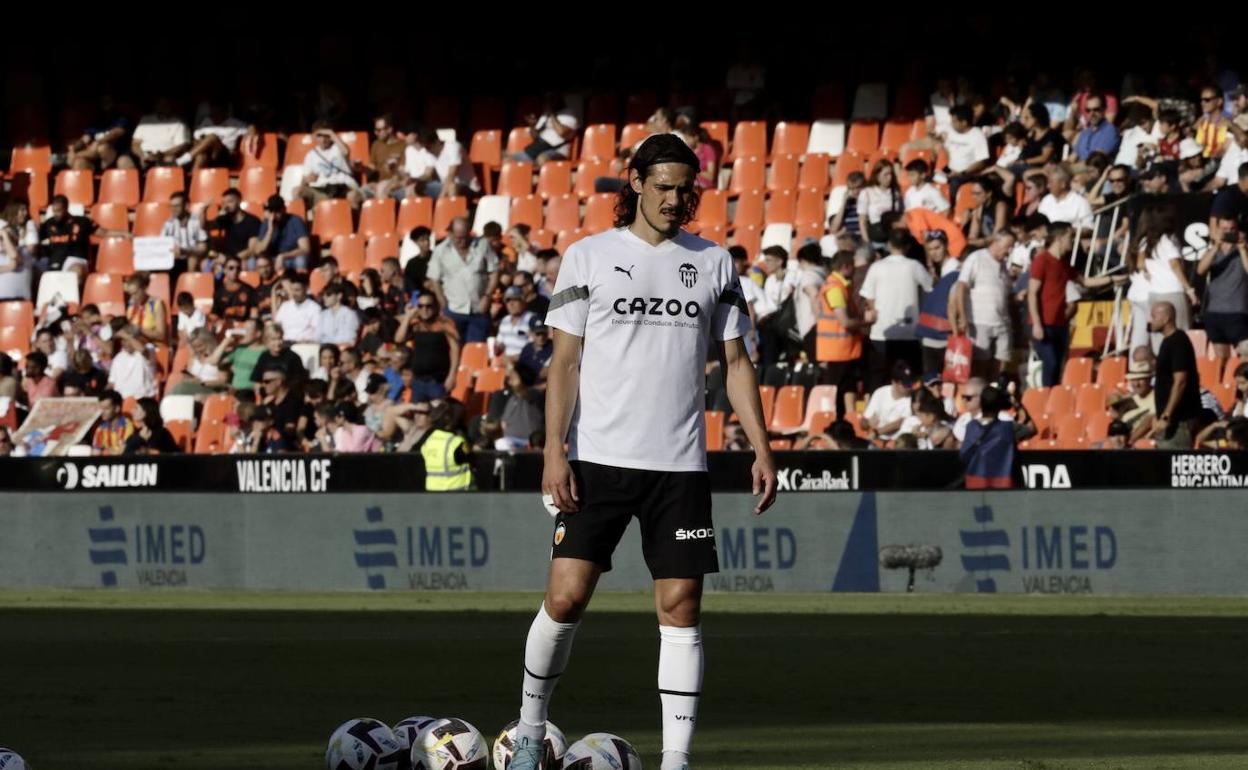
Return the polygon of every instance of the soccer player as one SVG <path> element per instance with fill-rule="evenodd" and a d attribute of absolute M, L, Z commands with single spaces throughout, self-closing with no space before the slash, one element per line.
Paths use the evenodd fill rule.
<path fill-rule="evenodd" d="M 629 179 L 617 203 L 615 229 L 578 241 L 565 254 L 545 321 L 553 331 L 554 352 L 548 368 L 544 497 L 557 508 L 547 592 L 527 637 L 520 722 L 511 770 L 536 770 L 540 767 L 549 701 L 569 659 L 574 634 L 601 574 L 611 569 L 611 557 L 631 518 L 639 520 L 644 556 L 653 578 L 660 639 L 658 685 L 663 721 L 663 770 L 687 769 L 703 673 L 700 609 L 704 575 L 718 570 L 705 449 L 704 402 L 707 347 L 713 340 L 725 371 L 728 396 L 756 453 L 751 472 L 756 515 L 766 511 L 775 500 L 776 472 L 767 437 L 755 375 L 743 342 L 750 324 L 736 271 L 726 250 L 680 229 L 695 217 L 699 160 L 678 135 L 660 134 L 646 139 L 629 162 Z"/>

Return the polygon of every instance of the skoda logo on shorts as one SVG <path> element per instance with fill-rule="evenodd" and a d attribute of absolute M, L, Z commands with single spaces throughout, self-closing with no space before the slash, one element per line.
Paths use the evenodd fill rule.
<path fill-rule="evenodd" d="M 682 284 L 687 288 L 693 288 L 697 280 L 697 270 L 695 266 L 689 263 L 682 263 L 679 268 L 679 274 Z"/>
<path fill-rule="evenodd" d="M 554 535 L 554 544 L 557 546 L 563 542 L 565 535 L 565 523 L 559 523 L 556 528 Z"/>

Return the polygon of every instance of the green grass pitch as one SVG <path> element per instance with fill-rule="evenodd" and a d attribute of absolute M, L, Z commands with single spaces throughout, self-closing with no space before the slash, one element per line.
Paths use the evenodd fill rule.
<path fill-rule="evenodd" d="M 808 768 L 1054 770 L 1073 768 L 1248 768 L 1248 600 L 1238 599 L 823 594 L 819 595 L 712 595 L 706 601 L 707 672 L 694 757 L 698 768 Z M 103 591 L 0 591 L 0 743 L 20 751 L 36 770 L 122 770 L 187 769 L 318 770 L 330 731 L 351 716 L 374 716 L 390 723 L 410 715 L 461 716 L 489 737 L 516 714 L 523 637 L 540 598 L 530 594 L 297 594 L 217 592 L 142 593 Z M 657 633 L 649 595 L 601 594 L 578 632 L 572 663 L 553 700 L 552 719 L 572 738 L 591 731 L 612 731 L 632 741 L 651 770 L 658 767 Z"/>

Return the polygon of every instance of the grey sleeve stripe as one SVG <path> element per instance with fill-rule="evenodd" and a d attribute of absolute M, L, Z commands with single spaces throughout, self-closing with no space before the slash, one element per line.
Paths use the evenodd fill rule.
<path fill-rule="evenodd" d="M 739 311 L 748 315 L 748 307 L 743 297 L 738 293 L 730 289 L 724 291 L 719 298 L 718 303 L 723 304 L 728 304 L 736 307 Z"/>
<path fill-rule="evenodd" d="M 587 285 L 570 287 L 552 296 L 548 308 L 548 312 L 574 301 L 587 299 L 589 295 L 589 290 Z"/>

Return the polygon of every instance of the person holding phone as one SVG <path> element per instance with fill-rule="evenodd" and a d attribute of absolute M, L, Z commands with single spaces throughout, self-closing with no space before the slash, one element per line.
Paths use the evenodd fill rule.
<path fill-rule="evenodd" d="M 1196 272 L 1207 280 L 1204 302 L 1204 323 L 1209 341 L 1213 344 L 1219 364 L 1219 381 L 1221 381 L 1232 350 L 1248 339 L 1248 243 L 1236 217 L 1218 217 L 1214 218 L 1215 228 L 1210 245 L 1202 254 Z"/>

